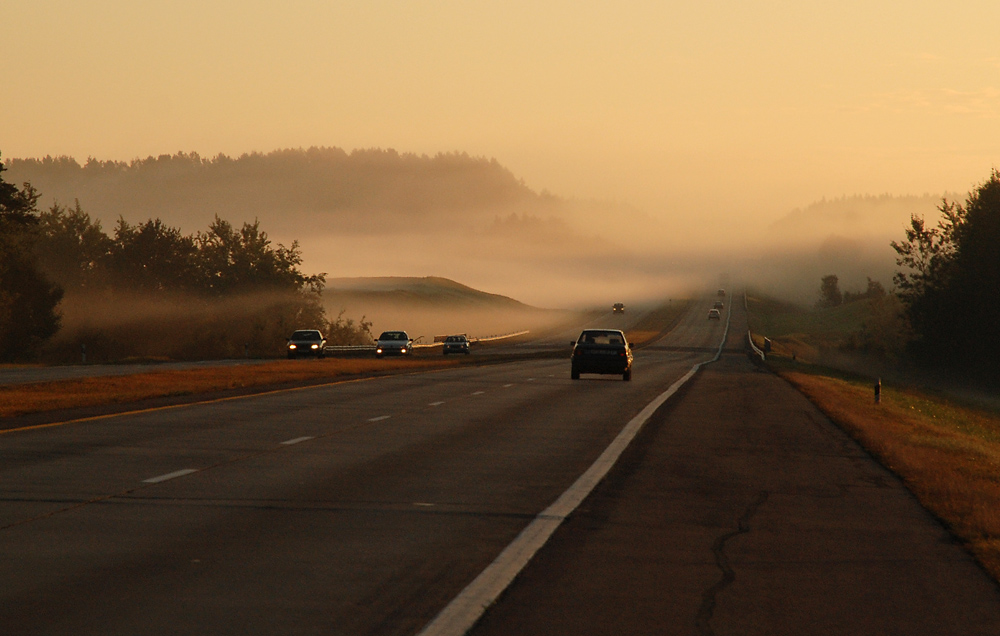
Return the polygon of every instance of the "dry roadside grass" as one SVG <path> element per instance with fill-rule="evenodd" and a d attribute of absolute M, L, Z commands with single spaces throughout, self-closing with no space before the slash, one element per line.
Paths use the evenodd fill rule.
<path fill-rule="evenodd" d="M 873 387 L 866 383 L 778 367 L 777 372 L 791 383 L 887 467 L 901 477 L 923 506 L 939 518 L 966 546 L 995 580 L 1000 581 L 1000 417 L 995 413 L 965 407 L 946 400 L 912 391 L 882 386 L 882 404 L 875 405 Z"/>
<path fill-rule="evenodd" d="M 203 368 L 186 370 L 158 371 L 121 376 L 98 377 L 28 384 L 0 386 L 0 418 L 70 408 L 100 406 L 141 401 L 146 399 L 201 394 L 224 390 L 278 385 L 291 383 L 342 379 L 352 377 L 439 368 L 461 364 L 458 360 L 428 358 L 390 360 L 329 358 L 324 360 L 283 360 L 253 365 Z"/>

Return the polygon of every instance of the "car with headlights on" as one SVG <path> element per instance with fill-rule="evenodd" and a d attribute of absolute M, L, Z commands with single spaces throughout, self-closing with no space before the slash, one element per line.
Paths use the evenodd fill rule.
<path fill-rule="evenodd" d="M 571 378 L 577 381 L 582 373 L 605 374 L 620 374 L 625 381 L 630 381 L 631 377 L 633 358 L 632 347 L 621 330 L 605 329 L 585 329 L 574 343 L 571 359 Z"/>
<path fill-rule="evenodd" d="M 287 357 L 290 359 L 301 357 L 308 357 L 325 358 L 325 353 L 326 339 L 319 330 L 296 330 L 287 341 L 286 347 Z"/>
<path fill-rule="evenodd" d="M 412 354 L 413 342 L 409 337 L 405 331 L 385 331 L 381 333 L 376 342 L 376 357 L 380 358 L 389 355 L 396 355 L 407 356 Z"/>
<path fill-rule="evenodd" d="M 447 336 L 444 340 L 442 347 L 443 356 L 453 353 L 457 353 L 470 354 L 470 342 L 467 336 L 463 334 Z"/>

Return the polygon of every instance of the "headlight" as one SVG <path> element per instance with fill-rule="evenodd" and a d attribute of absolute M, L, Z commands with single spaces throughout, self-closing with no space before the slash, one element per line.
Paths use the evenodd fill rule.
<path fill-rule="evenodd" d="M 318 349 L 319 347 L 319 345 L 317 344 L 312 344 L 311 347 L 313 349 Z"/>
<path fill-rule="evenodd" d="M 405 354 L 407 351 L 408 350 L 404 347 L 402 348 L 401 349 L 401 353 Z"/>
<path fill-rule="evenodd" d="M 290 349 L 295 349 L 298 347 L 294 344 L 289 344 L 288 347 Z"/>
<path fill-rule="evenodd" d="M 376 349 L 376 353 L 382 353 L 382 351 L 383 351 L 381 347 L 379 347 Z"/>

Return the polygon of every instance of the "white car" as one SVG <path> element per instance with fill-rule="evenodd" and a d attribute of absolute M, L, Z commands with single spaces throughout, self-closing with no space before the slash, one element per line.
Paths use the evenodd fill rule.
<path fill-rule="evenodd" d="M 325 350 L 326 340 L 320 331 L 316 330 L 296 330 L 288 340 L 286 345 L 287 357 L 290 359 L 301 357 L 314 357 L 321 358 L 325 357 Z"/>
<path fill-rule="evenodd" d="M 376 342 L 376 357 L 380 358 L 386 355 L 402 355 L 404 356 L 412 354 L 413 342 L 409 337 L 405 331 L 386 331 L 381 333 Z"/>
<path fill-rule="evenodd" d="M 708 319 L 721 320 L 721 312 L 715 308 L 711 308 L 708 313 Z"/>

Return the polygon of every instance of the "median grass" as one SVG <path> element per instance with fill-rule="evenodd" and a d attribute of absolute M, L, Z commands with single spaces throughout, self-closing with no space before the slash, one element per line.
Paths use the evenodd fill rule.
<path fill-rule="evenodd" d="M 91 407 L 137 402 L 148 399 L 203 394 L 222 391 L 327 381 L 349 378 L 455 366 L 464 362 L 456 359 L 428 358 L 378 360 L 374 359 L 332 358 L 321 360 L 283 360 L 251 365 L 199 368 L 186 370 L 154 371 L 123 376 L 111 376 L 14 385 L 0 385 L 0 418 L 72 408 Z"/>
<path fill-rule="evenodd" d="M 663 336 L 674 327 L 680 318 L 687 310 L 691 302 L 688 298 L 669 301 L 657 307 L 646 314 L 634 325 L 626 331 L 626 337 L 630 343 L 639 346 L 647 344 L 657 340 Z"/>
<path fill-rule="evenodd" d="M 774 335 L 775 346 L 767 366 L 789 382 L 887 468 L 896 474 L 926 509 L 936 516 L 961 542 L 995 580 L 1000 581 L 1000 414 L 994 409 L 903 384 L 882 383 L 880 404 L 874 402 L 874 378 L 807 363 L 811 352 L 857 326 L 859 317 L 851 307 L 841 315 L 797 309 L 769 299 L 750 300 L 751 326 Z"/>

